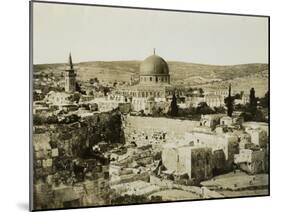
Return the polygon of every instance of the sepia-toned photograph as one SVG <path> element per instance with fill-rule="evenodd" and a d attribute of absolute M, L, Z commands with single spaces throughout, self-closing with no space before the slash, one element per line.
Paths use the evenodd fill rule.
<path fill-rule="evenodd" d="M 30 6 L 30 117 L 30 202 L 32 210 L 46 210 L 156 203 L 184 201 L 269 196 L 269 28 L 269 17 L 265 16 L 156 9 L 98 5 L 42 2 L 31 1 Z"/>

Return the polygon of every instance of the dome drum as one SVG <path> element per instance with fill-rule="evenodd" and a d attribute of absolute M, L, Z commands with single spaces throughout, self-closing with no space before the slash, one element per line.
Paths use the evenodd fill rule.
<path fill-rule="evenodd" d="M 170 83 L 170 76 L 168 75 L 155 75 L 157 76 L 153 75 L 141 75 L 140 78 L 140 82 L 145 83 Z"/>

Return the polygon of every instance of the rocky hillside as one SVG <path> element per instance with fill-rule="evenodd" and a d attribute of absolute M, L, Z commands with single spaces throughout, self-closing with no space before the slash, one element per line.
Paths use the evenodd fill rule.
<path fill-rule="evenodd" d="M 219 86 L 230 83 L 237 85 L 241 83 L 241 88 L 249 89 L 251 87 L 257 87 L 259 93 L 266 93 L 268 81 L 268 64 L 252 64 L 230 65 L 209 65 L 189 63 L 184 62 L 168 61 L 169 69 L 170 67 L 171 83 L 173 84 L 189 86 L 199 86 L 203 87 L 210 86 Z M 138 77 L 140 61 L 96 61 L 92 62 L 84 62 L 76 64 L 78 79 L 82 81 L 87 81 L 91 78 L 97 78 L 104 81 L 111 82 L 116 80 L 120 81 L 130 81 L 132 75 L 133 76 Z M 66 68 L 66 64 L 46 64 L 42 65 L 35 65 L 34 68 L 37 73 L 42 71 L 47 72 L 51 72 L 59 74 Z"/>
<path fill-rule="evenodd" d="M 121 114 L 117 111 L 112 112 L 95 114 L 92 116 L 71 124 L 58 124 L 50 128 L 47 132 L 50 136 L 50 141 L 51 145 L 59 149 L 60 153 L 62 151 L 67 155 L 71 155 L 77 157 L 90 157 L 92 148 L 94 146 L 101 143 L 107 144 L 108 147 L 111 144 L 120 144 L 125 142 L 124 138 L 124 134 L 122 126 Z"/>

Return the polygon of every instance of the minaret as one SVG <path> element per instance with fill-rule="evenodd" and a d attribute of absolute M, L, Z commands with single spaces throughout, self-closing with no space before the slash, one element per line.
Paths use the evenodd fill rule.
<path fill-rule="evenodd" d="M 72 61 L 71 52 L 69 55 L 69 61 L 70 69 L 72 70 L 73 69 L 73 65 Z"/>
<path fill-rule="evenodd" d="M 66 69 L 65 72 L 65 92 L 71 93 L 75 92 L 76 88 L 76 81 L 75 77 L 76 77 L 75 71 L 73 65 L 71 54 L 70 52 L 69 57 L 69 69 Z"/>

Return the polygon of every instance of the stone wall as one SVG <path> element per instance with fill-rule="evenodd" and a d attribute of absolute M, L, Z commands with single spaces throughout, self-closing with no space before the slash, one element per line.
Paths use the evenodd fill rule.
<path fill-rule="evenodd" d="M 177 184 L 176 185 L 173 181 L 164 179 L 160 179 L 154 176 L 151 176 L 150 179 L 150 183 L 153 184 L 157 185 L 163 188 L 170 189 L 177 189 L 189 192 L 194 194 L 198 196 L 198 199 L 205 198 L 223 198 L 223 195 L 220 194 L 214 191 L 212 191 L 205 187 L 189 186 L 188 186 Z"/>
<path fill-rule="evenodd" d="M 39 134 L 34 132 L 33 136 L 34 164 L 34 208 L 39 209 L 68 207 L 73 206 L 77 207 L 82 206 L 90 206 L 105 204 L 109 204 L 109 160 L 99 151 L 95 152 L 92 147 L 104 142 L 109 149 L 111 145 L 117 145 L 123 142 L 122 138 L 123 134 L 121 115 L 118 111 L 109 113 L 99 113 L 70 124 L 66 124 L 46 125 L 46 128 Z"/>

